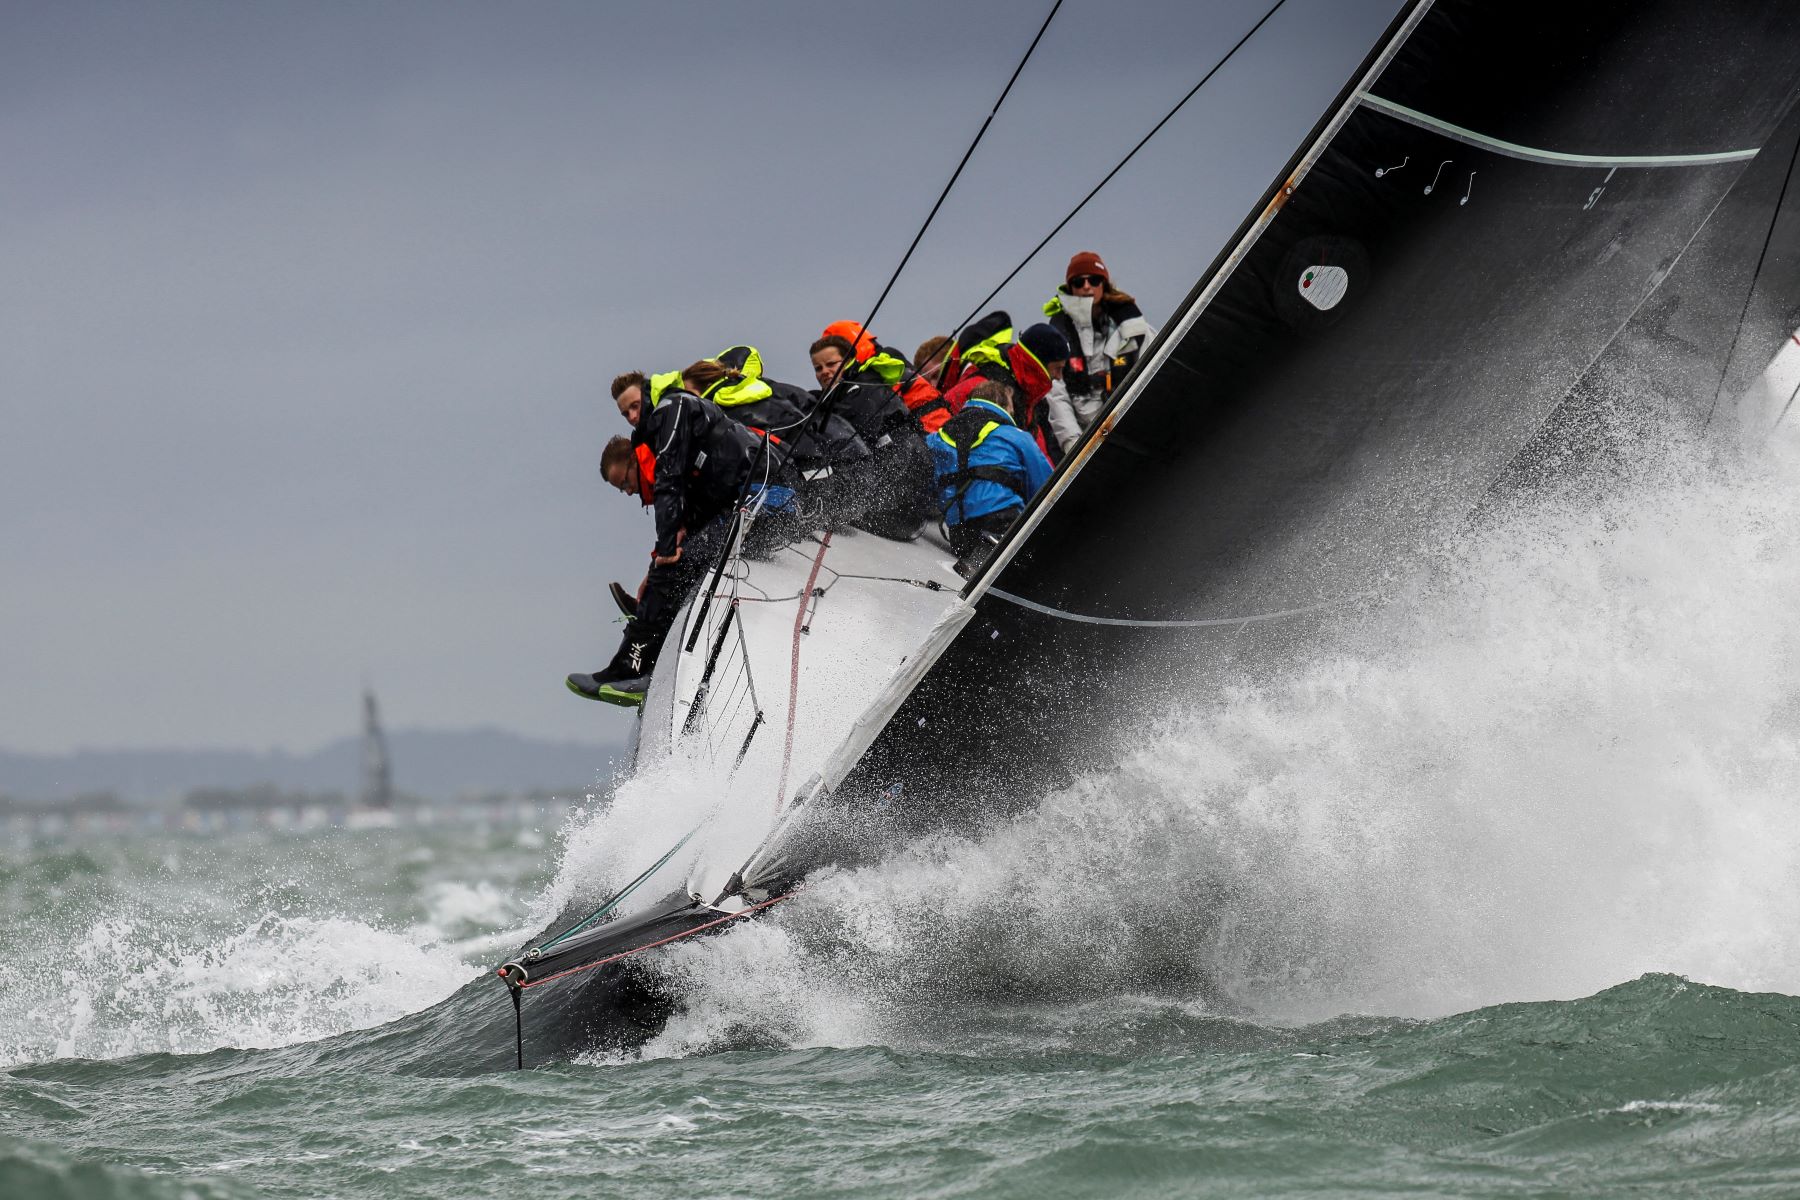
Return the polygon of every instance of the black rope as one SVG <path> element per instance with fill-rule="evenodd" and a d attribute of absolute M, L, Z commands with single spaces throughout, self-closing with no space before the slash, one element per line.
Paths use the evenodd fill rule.
<path fill-rule="evenodd" d="M 509 978 L 508 983 L 515 1013 L 516 1069 L 523 1070 L 522 1027 L 522 993 L 523 989 L 520 985 Z"/>
<path fill-rule="evenodd" d="M 1771 427 L 1771 431 L 1783 422 L 1792 408 L 1796 399 L 1800 397 L 1800 384 L 1797 384 L 1776 420 Z"/>
<path fill-rule="evenodd" d="M 1705 425 L 1710 426 L 1723 393 L 1756 290 L 1794 173 L 1796 164 L 1800 162 L 1800 137 L 1797 137 L 1790 161 L 1751 280 L 1730 347 L 1724 361 L 1714 398 Z"/>
<path fill-rule="evenodd" d="M 693 623 L 683 653 L 693 652 L 704 629 L 714 596 L 728 564 L 735 557 L 744 514 L 743 508 L 739 507 L 733 513 L 716 566 L 711 571 L 711 580 L 707 583 L 698 614 Z"/>
<path fill-rule="evenodd" d="M 1055 0 L 1050 11 L 967 149 L 893 273 L 862 325 L 863 332 L 867 333 L 880 309 L 962 172 L 1060 8 L 1062 0 Z"/>
<path fill-rule="evenodd" d="M 740 747 L 733 766 L 733 771 L 740 767 L 756 734 L 765 721 L 763 711 L 757 709 L 749 729 Z"/>
<path fill-rule="evenodd" d="M 1268 10 L 1200 80 L 1030 252 L 955 328 L 950 335 L 951 343 L 968 324 L 986 311 L 988 306 L 998 295 L 1048 244 L 1131 160 L 1236 54 L 1287 1 L 1277 0 Z"/>

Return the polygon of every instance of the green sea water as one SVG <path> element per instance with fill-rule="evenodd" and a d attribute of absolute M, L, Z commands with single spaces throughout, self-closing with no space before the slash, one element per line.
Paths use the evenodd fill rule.
<path fill-rule="evenodd" d="M 682 797 L 719 791 L 650 771 L 561 829 L 496 826 L 143 838 L 0 849 L 0 1197 L 943 1196 L 1800 1196 L 1800 521 L 1800 468 L 1747 479 L 1671 477 L 1613 506 L 1580 505 L 1475 537 L 1342 630 L 1330 649 L 1254 675 L 1197 675 L 1192 695 L 1169 697 L 1114 757 L 1021 816 L 907 848 L 874 867 L 825 873 L 767 917 L 658 952 L 655 969 L 685 1006 L 639 1053 L 572 1052 L 508 1071 L 512 1012 L 490 969 L 553 920 L 625 881 L 693 824 Z"/>
<path fill-rule="evenodd" d="M 1103 995 L 1092 984 L 1031 988 L 1029 971 L 906 995 L 866 976 L 896 966 L 893 949 L 770 1029 L 753 999 L 729 1022 L 693 1019 L 641 1057 L 579 1057 L 517 1073 L 469 1066 L 492 1055 L 445 1024 L 473 1003 L 506 1015 L 505 992 L 483 973 L 549 880 L 539 834 L 522 830 L 364 831 L 15 850 L 0 869 L 8 911 L 22 915 L 7 936 L 0 1102 L 0 1197 L 474 1196 L 501 1191 L 550 1196 L 1768 1195 L 1800 1195 L 1800 998 L 1648 974 L 1579 998 L 1489 1005 L 1434 1019 L 1358 1014 L 1317 1021 L 1270 1019 L 1172 988 Z M 822 909 L 746 932 L 753 954 L 818 943 L 806 924 L 842 928 Z M 734 970 L 729 937 L 687 962 L 717 988 L 760 983 Z M 841 951 L 822 975 L 855 971 Z"/>

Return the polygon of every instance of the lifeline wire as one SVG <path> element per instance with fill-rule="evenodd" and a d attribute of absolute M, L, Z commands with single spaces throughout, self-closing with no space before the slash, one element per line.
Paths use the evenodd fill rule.
<path fill-rule="evenodd" d="M 1277 1 L 1201 79 L 1037 245 L 955 328 L 950 335 L 952 342 L 970 322 L 983 313 L 987 306 L 1045 247 L 1131 160 L 1236 54 L 1287 1 Z"/>
<path fill-rule="evenodd" d="M 880 309 L 962 172 L 1060 8 L 1062 0 L 1056 0 L 1049 13 L 954 171 L 862 325 L 862 330 L 867 333 Z"/>

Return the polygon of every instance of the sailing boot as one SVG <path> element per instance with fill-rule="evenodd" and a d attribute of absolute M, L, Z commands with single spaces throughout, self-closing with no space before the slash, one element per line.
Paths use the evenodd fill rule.
<path fill-rule="evenodd" d="M 953 548 L 960 539 L 965 543 L 959 550 L 959 556 L 952 568 L 964 579 L 973 580 L 998 548 L 1001 538 L 990 532 L 982 532 L 969 539 L 952 538 Z"/>
<path fill-rule="evenodd" d="M 609 592 L 614 602 L 627 618 L 634 618 L 637 614 L 637 598 L 631 593 L 626 591 L 617 581 L 609 583 Z"/>
<path fill-rule="evenodd" d="M 626 641 L 606 668 L 592 674 L 570 674 L 565 681 L 569 690 L 582 697 L 626 707 L 640 707 L 650 682 L 650 667 L 644 662 L 647 643 Z"/>

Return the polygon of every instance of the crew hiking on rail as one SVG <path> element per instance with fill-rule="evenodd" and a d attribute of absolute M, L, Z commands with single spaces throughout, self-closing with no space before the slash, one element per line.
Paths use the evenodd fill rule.
<path fill-rule="evenodd" d="M 831 322 L 809 348 L 817 388 L 811 391 L 767 377 L 757 348 L 742 343 L 662 375 L 627 372 L 614 379 L 610 392 L 631 433 L 608 440 L 599 467 L 608 484 L 655 511 L 655 539 L 645 577 L 633 592 L 615 581 L 609 589 L 627 620 L 620 646 L 604 667 L 566 678 L 575 695 L 625 706 L 639 706 L 679 610 L 727 549 L 737 509 L 755 507 L 742 551 L 755 558 L 817 529 L 852 526 L 889 539 L 910 541 L 935 527 L 956 557 L 956 571 L 972 578 L 1065 456 L 1092 425 L 1153 334 L 1131 296 L 1115 289 L 1099 255 L 1085 250 L 1071 259 L 1055 298 L 1044 306 L 1048 321 L 1016 332 L 1009 314 L 996 311 L 956 333 L 926 338 L 911 361 L 853 321 Z"/>

